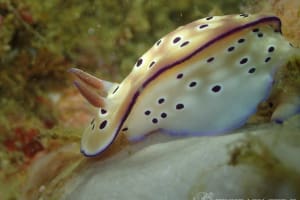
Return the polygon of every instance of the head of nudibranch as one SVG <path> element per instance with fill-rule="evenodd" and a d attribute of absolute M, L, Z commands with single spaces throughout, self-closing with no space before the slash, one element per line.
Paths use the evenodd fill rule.
<path fill-rule="evenodd" d="M 130 140 L 136 140 L 142 138 L 147 133 L 159 130 L 176 135 L 211 135 L 222 134 L 239 127 L 245 123 L 249 116 L 255 112 L 257 105 L 268 97 L 273 81 L 274 74 L 280 66 L 287 62 L 290 56 L 297 52 L 281 34 L 281 21 L 276 16 L 259 14 L 255 15 L 239 14 L 240 15 L 213 16 L 200 19 L 179 28 L 160 39 L 143 55 L 138 59 L 129 75 L 120 83 L 113 83 L 99 79 L 78 69 L 70 69 L 77 77 L 75 84 L 84 97 L 93 105 L 99 108 L 99 112 L 92 120 L 82 136 L 81 151 L 86 156 L 95 156 L 104 151 L 116 138 L 119 134 L 123 134 Z M 279 112 L 276 117 L 286 116 L 294 112 L 299 106 L 299 100 L 295 100 L 294 107 L 290 111 Z"/>

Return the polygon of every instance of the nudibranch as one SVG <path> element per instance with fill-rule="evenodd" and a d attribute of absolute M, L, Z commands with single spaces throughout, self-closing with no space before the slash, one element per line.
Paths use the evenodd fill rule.
<path fill-rule="evenodd" d="M 99 112 L 89 125 L 83 134 L 81 144 L 81 151 L 86 156 L 94 156 L 100 154 L 114 141 L 118 134 L 124 134 L 129 141 L 138 140 L 147 134 L 156 130 L 161 130 L 170 134 L 179 135 L 213 135 L 222 134 L 239 127 L 245 123 L 249 116 L 255 113 L 257 105 L 269 96 L 275 73 L 286 61 L 298 51 L 281 35 L 281 20 L 275 16 L 259 14 L 252 15 L 244 14 L 237 15 L 213 16 L 197 20 L 179 28 L 160 39 L 143 55 L 138 59 L 129 75 L 120 83 L 113 83 L 99 79 L 81 70 L 72 67 L 70 71 L 76 75 L 75 84 L 84 97 L 93 105 L 99 108 Z M 275 115 L 280 118 L 280 113 Z"/>

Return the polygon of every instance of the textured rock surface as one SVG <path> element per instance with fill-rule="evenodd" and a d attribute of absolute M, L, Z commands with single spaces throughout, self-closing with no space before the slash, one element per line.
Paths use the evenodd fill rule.
<path fill-rule="evenodd" d="M 266 125 L 247 128 L 237 131 L 247 134 L 234 134 L 217 137 L 202 137 L 174 139 L 158 134 L 153 134 L 144 141 L 131 146 L 108 160 L 92 162 L 77 174 L 66 186 L 63 199 L 87 199 L 91 200 L 96 199 L 169 199 L 201 199 L 201 197 L 226 198 L 248 197 L 262 198 L 273 197 L 282 198 L 286 197 L 295 198 L 300 197 L 300 191 L 296 189 L 300 187 L 300 125 L 299 116 L 292 119 L 283 125 Z"/>

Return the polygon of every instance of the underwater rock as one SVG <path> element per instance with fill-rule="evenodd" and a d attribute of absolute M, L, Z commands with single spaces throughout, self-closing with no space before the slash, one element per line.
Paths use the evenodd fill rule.
<path fill-rule="evenodd" d="M 230 135 L 214 137 L 193 137 L 176 139 L 160 134 L 153 134 L 143 141 L 127 147 L 121 152 L 104 161 L 100 160 L 91 162 L 87 165 L 65 186 L 62 199 L 70 199 L 74 200 L 85 199 L 165 199 L 201 199 L 202 197 L 225 198 L 299 198 L 300 178 L 300 134 L 299 115 L 286 122 L 282 125 L 274 124 L 263 125 L 241 129 Z"/>
<path fill-rule="evenodd" d="M 79 146 L 75 143 L 71 143 L 57 149 L 56 151 L 40 153 L 31 165 L 28 171 L 28 175 L 25 183 L 23 187 L 23 191 L 21 193 L 21 199 L 27 200 L 32 199 L 39 199 L 40 195 L 49 195 L 49 190 L 51 195 L 52 195 L 51 199 L 53 199 L 52 191 L 54 186 L 51 186 L 51 184 L 56 186 L 58 182 L 62 182 L 63 177 L 68 176 L 71 168 L 77 165 L 82 159 L 82 158 L 77 150 Z"/>

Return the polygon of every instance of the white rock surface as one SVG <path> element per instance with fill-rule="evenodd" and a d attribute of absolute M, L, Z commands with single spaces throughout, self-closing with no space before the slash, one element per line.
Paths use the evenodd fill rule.
<path fill-rule="evenodd" d="M 175 139 L 159 134 L 153 134 L 144 141 L 129 147 L 120 153 L 109 159 L 92 163 L 77 175 L 66 185 L 62 199 L 73 200 L 80 200 L 85 199 L 92 200 L 107 199 L 112 200 L 116 199 L 145 200 L 169 200 L 230 198 L 299 198 L 300 178 L 300 118 L 296 117 L 283 125 L 267 125 L 249 129 L 238 130 L 241 133 L 215 137 L 200 137 Z"/>

